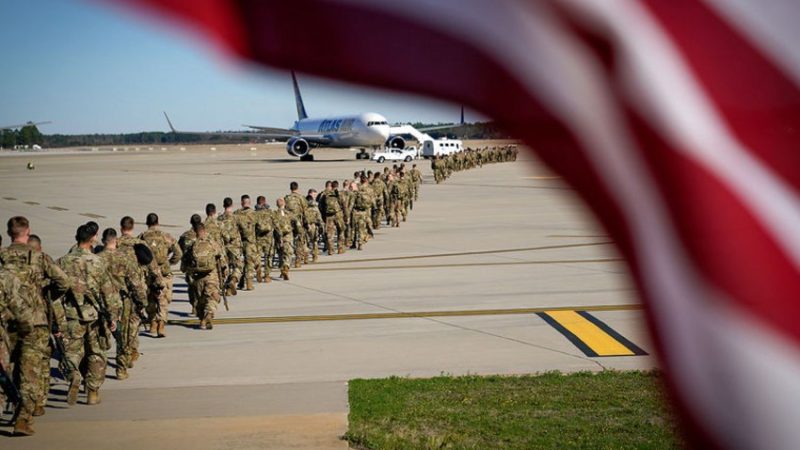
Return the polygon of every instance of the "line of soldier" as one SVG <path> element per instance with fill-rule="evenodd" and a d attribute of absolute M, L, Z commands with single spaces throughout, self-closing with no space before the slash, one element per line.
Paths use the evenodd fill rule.
<path fill-rule="evenodd" d="M 116 379 L 125 380 L 138 357 L 138 329 L 142 322 L 156 323 L 156 328 L 162 327 L 165 319 L 163 304 L 171 299 L 171 276 L 165 276 L 170 262 L 176 263 L 180 255 L 174 254 L 165 261 L 157 261 L 159 247 L 147 245 L 144 239 L 152 240 L 154 235 L 169 236 L 158 230 L 158 216 L 151 214 L 147 216 L 148 230 L 137 237 L 133 236 L 134 219 L 126 216 L 120 222 L 120 233 L 111 227 L 102 232 L 102 245 L 98 245 L 99 225 L 92 221 L 78 227 L 75 234 L 75 244 L 66 255 L 54 260 L 41 250 L 41 239 L 32 234 L 29 220 L 19 215 L 7 221 L 7 233 L 13 242 L 0 250 L 0 378 L 5 404 L 7 400 L 16 405 L 13 418 L 15 435 L 34 435 L 33 418 L 44 414 L 50 383 L 50 358 L 56 355 L 61 376 L 68 384 L 67 405 L 76 405 L 82 383 L 86 394 L 86 405 L 100 404 L 100 389 L 106 377 L 107 353 L 114 339 L 116 343 Z M 180 251 L 173 245 L 172 251 Z"/>
<path fill-rule="evenodd" d="M 445 155 L 440 155 L 431 159 L 431 169 L 434 175 L 435 182 L 438 184 L 450 177 L 452 173 L 475 168 L 476 167 L 481 167 L 485 164 L 516 161 L 518 151 L 516 145 L 508 145 L 500 147 L 485 147 L 481 149 L 476 149 L 468 148 L 461 152 Z"/>
<path fill-rule="evenodd" d="M 205 206 L 205 220 L 197 213 L 190 218 L 190 228 L 179 237 L 178 242 L 182 255 L 181 271 L 185 274 L 192 314 L 200 320 L 199 329 L 213 329 L 213 320 L 221 297 L 227 303 L 227 296 L 237 295 L 237 290 L 252 290 L 255 283 L 268 283 L 272 281 L 270 274 L 277 259 L 281 279 L 288 281 L 290 268 L 317 261 L 321 251 L 342 254 L 349 248 L 360 250 L 384 221 L 387 226 L 397 227 L 405 221 L 419 195 L 422 176 L 415 163 L 409 171 L 403 164 L 379 172 L 357 171 L 352 180 L 344 180 L 341 189 L 338 181 L 327 181 L 322 193 L 310 188 L 303 197 L 296 181 L 289 184 L 290 193 L 275 200 L 276 209 L 270 209 L 265 196 L 258 196 L 254 208 L 249 194 L 240 196 L 240 208 L 234 211 L 232 197 L 223 199 L 223 212 L 219 215 L 215 204 L 210 203 Z"/>

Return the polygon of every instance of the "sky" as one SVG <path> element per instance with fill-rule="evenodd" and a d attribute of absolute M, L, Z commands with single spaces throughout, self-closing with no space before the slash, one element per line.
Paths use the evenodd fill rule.
<path fill-rule="evenodd" d="M 155 22 L 140 15 L 95 1 L 79 0 L 1 0 L 0 5 L 0 40 L 3 50 L 0 78 L 0 126 L 35 121 L 53 121 L 39 128 L 45 134 L 119 133 L 169 130 L 161 111 L 167 111 L 177 130 L 208 131 L 241 129 L 243 124 L 289 128 L 297 118 L 289 72 L 255 67 L 232 60 L 192 34 L 171 23 Z M 459 120 L 461 106 L 410 95 L 352 85 L 299 74 L 298 80 L 309 117 L 372 111 L 383 114 L 391 122 L 454 122 Z M 467 122 L 482 119 L 467 111 Z"/>

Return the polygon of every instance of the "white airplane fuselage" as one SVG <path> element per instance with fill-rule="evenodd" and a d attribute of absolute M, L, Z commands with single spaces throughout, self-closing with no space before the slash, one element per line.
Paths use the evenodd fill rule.
<path fill-rule="evenodd" d="M 357 147 L 367 147 L 371 148 L 382 147 L 390 136 L 390 127 L 385 117 L 376 113 L 364 113 L 360 114 L 321 118 L 307 118 L 296 121 L 291 129 L 297 131 L 299 138 L 306 138 L 310 141 L 315 138 L 320 138 L 328 141 L 323 146 L 336 148 Z"/>

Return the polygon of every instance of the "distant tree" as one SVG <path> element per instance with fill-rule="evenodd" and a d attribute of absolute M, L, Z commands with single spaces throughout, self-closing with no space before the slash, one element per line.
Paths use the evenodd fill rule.
<path fill-rule="evenodd" d="M 16 134 L 15 130 L 3 130 L 0 139 L 0 145 L 4 148 L 12 148 L 17 144 Z"/>

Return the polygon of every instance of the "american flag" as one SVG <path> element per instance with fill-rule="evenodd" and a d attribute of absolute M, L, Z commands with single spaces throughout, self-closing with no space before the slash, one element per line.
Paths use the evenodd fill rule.
<path fill-rule="evenodd" d="M 789 0 L 389 0 L 126 0 L 131 4 L 181 19 L 236 56 L 264 64 L 373 85 L 406 90 L 464 103 L 494 119 L 525 142 L 578 191 L 613 237 L 629 263 L 647 309 L 648 322 L 691 443 L 701 446 L 756 448 L 796 448 L 800 443 L 800 157 L 797 143 L 800 121 L 800 2 Z"/>

